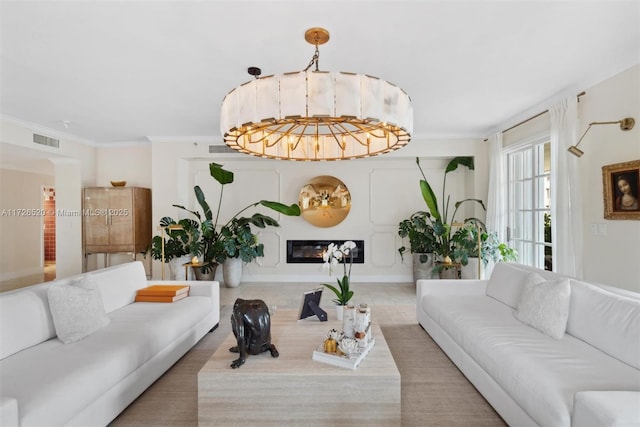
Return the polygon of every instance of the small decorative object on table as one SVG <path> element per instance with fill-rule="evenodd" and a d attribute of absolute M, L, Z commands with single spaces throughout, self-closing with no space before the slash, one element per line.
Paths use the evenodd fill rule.
<path fill-rule="evenodd" d="M 110 181 L 112 186 L 115 187 L 124 187 L 126 185 L 126 181 Z"/>
<path fill-rule="evenodd" d="M 312 359 L 313 360 L 344 368 L 352 369 L 356 369 L 368 353 L 375 343 L 375 341 L 369 332 L 364 339 L 357 339 L 346 337 L 343 332 L 339 332 L 335 329 L 331 329 L 328 333 L 322 345 L 313 352 Z M 366 331 L 371 331 L 368 326 Z"/>
<path fill-rule="evenodd" d="M 323 349 L 325 353 L 336 353 L 338 349 L 338 343 L 342 338 L 342 334 L 335 329 L 331 329 L 328 333 L 323 345 Z"/>
<path fill-rule="evenodd" d="M 357 245 L 352 241 L 346 241 L 339 247 L 333 243 L 329 244 L 327 249 L 323 254 L 323 261 L 324 259 L 323 269 L 328 269 L 331 275 L 333 268 L 342 261 L 343 267 L 343 275 L 342 279 L 337 279 L 338 287 L 327 284 L 323 285 L 335 293 L 336 299 L 332 300 L 336 303 L 336 312 L 338 320 L 343 320 L 343 310 L 346 305 L 353 296 L 353 291 L 350 290 L 350 277 L 353 260 L 353 251 Z M 347 256 L 349 260 L 349 266 L 347 270 L 346 260 Z"/>
<path fill-rule="evenodd" d="M 367 304 L 360 304 L 360 305 L 355 316 L 354 329 L 354 337 L 357 341 L 360 347 L 365 347 L 369 341 L 370 335 L 371 315 L 370 310 Z"/>
<path fill-rule="evenodd" d="M 234 304 L 231 319 L 232 330 L 237 340 L 237 345 L 229 349 L 230 352 L 239 353 L 239 357 L 231 363 L 231 367 L 235 369 L 243 365 L 248 355 L 257 355 L 269 351 L 274 358 L 279 356 L 277 349 L 271 342 L 270 327 L 270 317 L 269 310 L 265 302 L 261 300 L 246 300 L 238 298 Z"/>

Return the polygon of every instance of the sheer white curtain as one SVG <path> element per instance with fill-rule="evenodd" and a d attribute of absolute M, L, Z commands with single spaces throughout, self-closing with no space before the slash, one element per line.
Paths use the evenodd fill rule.
<path fill-rule="evenodd" d="M 507 188 L 507 182 L 504 162 L 502 132 L 498 132 L 489 137 L 489 177 L 487 206 L 486 223 L 488 230 L 497 232 L 498 237 L 501 242 L 506 242 L 507 214 L 507 206 L 506 202 Z M 484 275 L 485 279 L 489 277 L 493 268 L 493 264 L 491 261 L 485 269 Z"/>
<path fill-rule="evenodd" d="M 552 238 L 555 243 L 555 252 L 553 256 L 554 270 L 559 273 L 582 278 L 582 232 L 582 203 L 579 172 L 579 159 L 566 150 L 575 143 L 578 124 L 577 109 L 577 98 L 573 96 L 549 108 L 551 123 L 552 199 Z"/>

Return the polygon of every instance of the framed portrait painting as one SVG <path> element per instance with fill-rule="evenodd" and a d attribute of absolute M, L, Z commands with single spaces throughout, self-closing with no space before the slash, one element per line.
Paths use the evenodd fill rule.
<path fill-rule="evenodd" d="M 639 195 L 640 181 L 640 160 L 626 162 L 602 166 L 603 180 L 604 212 L 604 218 L 608 219 L 635 220 L 640 220 L 640 199 Z"/>

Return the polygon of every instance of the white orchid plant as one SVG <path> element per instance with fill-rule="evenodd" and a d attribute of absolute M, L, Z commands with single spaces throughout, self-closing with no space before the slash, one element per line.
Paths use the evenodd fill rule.
<path fill-rule="evenodd" d="M 342 279 L 337 279 L 338 287 L 328 284 L 323 284 L 335 293 L 336 297 L 333 301 L 338 305 L 346 305 L 353 296 L 353 291 L 350 290 L 350 278 L 353 261 L 353 251 L 357 245 L 352 241 L 346 241 L 339 246 L 333 243 L 329 244 L 327 249 L 323 254 L 323 269 L 328 270 L 332 274 L 333 270 L 339 263 L 343 263 L 343 275 Z M 349 264 L 347 269 L 347 259 Z"/>

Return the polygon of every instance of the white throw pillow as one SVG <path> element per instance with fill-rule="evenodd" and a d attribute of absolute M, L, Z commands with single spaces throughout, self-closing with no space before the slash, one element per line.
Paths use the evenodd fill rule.
<path fill-rule="evenodd" d="M 108 324 L 110 320 L 106 315 L 100 291 L 94 281 L 88 276 L 68 284 L 53 285 L 49 287 L 47 295 L 52 316 L 57 336 L 65 345 L 82 339 Z"/>
<path fill-rule="evenodd" d="M 571 290 L 568 278 L 561 279 L 550 281 L 545 281 L 538 276 L 539 279 L 531 278 L 525 286 L 517 309 L 514 313 L 515 317 L 522 322 L 537 329 L 542 332 L 556 339 L 562 339 L 565 332 L 569 313 Z"/>

